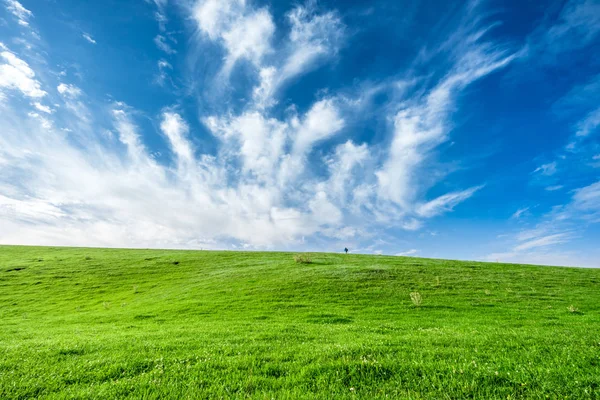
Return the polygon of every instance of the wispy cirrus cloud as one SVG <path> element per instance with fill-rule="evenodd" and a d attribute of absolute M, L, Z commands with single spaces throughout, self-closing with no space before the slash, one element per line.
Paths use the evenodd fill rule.
<path fill-rule="evenodd" d="M 557 171 L 557 162 L 550 162 L 552 163 L 543 164 L 536 168 L 533 172 L 536 173 L 540 173 L 541 175 L 550 176 L 554 175 Z"/>
<path fill-rule="evenodd" d="M 0 42 L 0 90 L 8 91 L 15 90 L 21 92 L 24 96 L 35 99 L 44 97 L 47 93 L 41 89 L 41 84 L 36 78 L 36 74 L 26 61 L 21 59 L 8 49 L 4 44 Z"/>
<path fill-rule="evenodd" d="M 33 105 L 37 110 L 47 114 L 52 114 L 54 111 L 51 107 L 44 105 L 39 102 L 34 102 Z"/>
<path fill-rule="evenodd" d="M 149 3 L 153 3 L 156 7 L 155 18 L 159 25 L 159 29 L 162 33 L 166 31 L 166 25 L 168 21 L 166 14 L 166 8 L 168 4 L 168 0 L 145 0 Z"/>
<path fill-rule="evenodd" d="M 397 256 L 412 256 L 417 254 L 418 252 L 418 250 L 416 249 L 411 249 L 406 251 L 394 254 Z"/>
<path fill-rule="evenodd" d="M 587 114 L 584 119 L 577 123 L 576 128 L 576 136 L 581 137 L 586 137 L 593 133 L 597 131 L 598 127 L 600 127 L 600 106 Z"/>
<path fill-rule="evenodd" d="M 525 207 L 519 209 L 512 214 L 511 219 L 518 219 L 527 214 L 530 209 L 530 207 Z"/>
<path fill-rule="evenodd" d="M 158 49 L 170 55 L 178 53 L 177 52 L 168 42 L 167 36 L 166 38 L 164 35 L 160 35 L 155 36 L 154 41 L 154 42 Z"/>
<path fill-rule="evenodd" d="M 506 48 L 480 41 L 487 29 L 483 27 L 481 31 L 462 33 L 470 37 L 474 35 L 480 40 L 468 42 L 458 47 L 452 57 L 455 61 L 446 74 L 435 86 L 413 93 L 398 105 L 399 111 L 392 117 L 394 129 L 393 137 L 390 146 L 389 154 L 382 167 L 376 172 L 378 184 L 378 196 L 396 205 L 403 211 L 408 211 L 424 192 L 437 182 L 433 176 L 424 182 L 420 173 L 425 165 L 430 165 L 433 150 L 447 140 L 452 129 L 452 112 L 456 105 L 459 94 L 467 87 L 483 77 L 507 66 L 516 56 Z M 450 199 L 466 199 L 477 190 L 470 189 L 460 193 L 444 195 L 430 204 L 442 203 Z M 429 214 L 428 207 L 424 207 L 425 214 Z"/>
<path fill-rule="evenodd" d="M 242 0 L 201 0 L 196 2 L 193 8 L 192 16 L 201 35 L 205 35 L 208 39 L 220 43 L 226 51 L 225 60 L 222 71 L 227 77 L 238 60 L 246 60 L 259 67 L 265 55 L 272 52 L 271 41 L 276 28 L 271 15 L 266 8 L 255 9 Z"/>
<path fill-rule="evenodd" d="M 574 190 L 571 197 L 567 203 L 553 207 L 551 211 L 542 216 L 541 220 L 533 228 L 521 230 L 516 234 L 510 235 L 512 243 L 509 250 L 504 252 L 493 253 L 485 257 L 486 260 L 499 260 L 507 262 L 514 261 L 541 263 L 552 265 L 575 265 L 596 267 L 600 266 L 596 260 L 578 255 L 566 250 L 562 246 L 570 243 L 582 236 L 586 226 L 592 224 L 600 222 L 600 182 L 595 182 L 589 185 Z"/>
<path fill-rule="evenodd" d="M 80 89 L 72 84 L 70 84 L 60 83 L 57 87 L 57 91 L 62 95 L 66 97 L 72 98 L 76 98 L 80 96 L 82 93 L 81 89 Z"/>
<path fill-rule="evenodd" d="M 537 237 L 527 240 L 522 241 L 521 243 L 514 247 L 514 251 L 518 252 L 520 251 L 527 250 L 539 247 L 543 247 L 552 245 L 561 244 L 567 242 L 571 235 L 563 232 L 564 233 L 559 233 L 541 236 Z"/>
<path fill-rule="evenodd" d="M 96 44 L 96 40 L 89 34 L 87 33 L 83 33 L 82 36 L 85 40 L 92 44 Z"/>
<path fill-rule="evenodd" d="M 587 46 L 594 41 L 600 32 L 600 7 L 596 0 L 567 0 L 561 7 L 556 18 L 547 17 L 529 37 L 526 52 L 530 57 L 538 57 L 538 62 L 549 64 L 554 62 L 553 58 L 560 53 L 571 52 Z"/>
<path fill-rule="evenodd" d="M 569 152 L 578 151 L 586 144 L 585 142 L 597 132 L 600 125 L 600 109 L 597 104 L 600 100 L 600 73 L 585 82 L 574 87 L 556 102 L 553 107 L 555 114 L 562 118 L 570 117 L 576 118 L 576 122 L 572 126 L 572 134 L 565 149 Z"/>
<path fill-rule="evenodd" d="M 281 51 L 286 56 L 274 62 L 260 67 L 260 83 L 254 90 L 253 96 L 257 104 L 262 107 L 271 106 L 275 103 L 274 97 L 283 86 L 295 78 L 310 71 L 318 65 L 320 61 L 335 57 L 343 42 L 345 26 L 336 12 L 317 13 L 312 4 L 305 6 L 298 6 L 287 14 L 291 29 L 289 36 Z"/>
<path fill-rule="evenodd" d="M 425 203 L 419 204 L 416 209 L 417 214 L 422 217 L 430 218 L 447 212 L 452 211 L 453 207 L 471 197 L 476 192 L 482 188 L 482 186 L 477 186 L 462 191 L 449 193 L 445 194 Z"/>
<path fill-rule="evenodd" d="M 543 71 L 542 76 L 550 76 L 559 69 L 567 73 L 576 70 L 580 65 L 592 67 L 598 63 L 589 55 L 594 53 L 600 36 L 600 5 L 595 0 L 568 0 L 547 9 L 545 16 L 534 31 L 528 36 L 521 60 L 526 63 L 528 70 Z M 600 75 L 583 74 L 584 81 L 576 80 L 568 91 L 555 100 L 552 110 L 559 122 L 569 121 L 570 128 L 563 147 L 554 151 L 552 156 L 555 160 L 539 166 L 535 171 L 534 183 L 541 183 L 546 191 L 555 191 L 569 186 L 568 171 L 576 171 L 569 175 L 580 174 L 587 164 L 593 164 L 591 158 L 598 148 L 590 138 L 594 136 L 600 124 L 600 114 L 598 107 L 600 88 Z M 549 159 L 547 154 L 542 158 Z"/>
<path fill-rule="evenodd" d="M 160 59 L 157 63 L 159 73 L 156 75 L 155 82 L 159 85 L 164 85 L 169 75 L 168 76 L 168 71 L 169 71 L 173 70 L 173 66 L 166 60 L 164 59 Z"/>
<path fill-rule="evenodd" d="M 19 1 L 15 0 L 4 0 L 5 6 L 8 11 L 13 14 L 16 18 L 20 26 L 21 25 L 27 27 L 29 26 L 29 20 L 33 17 L 33 13 L 29 10 L 24 7 Z"/>

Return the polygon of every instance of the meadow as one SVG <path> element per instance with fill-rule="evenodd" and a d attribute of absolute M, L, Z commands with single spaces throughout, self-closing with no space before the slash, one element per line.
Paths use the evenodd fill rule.
<path fill-rule="evenodd" d="M 119 399 L 246 399 L 435 399 L 600 398 L 600 269 L 563 268 L 399 257 L 311 253 L 311 263 L 297 263 L 292 253 L 137 250 L 0 246 L 0 399 Z"/>

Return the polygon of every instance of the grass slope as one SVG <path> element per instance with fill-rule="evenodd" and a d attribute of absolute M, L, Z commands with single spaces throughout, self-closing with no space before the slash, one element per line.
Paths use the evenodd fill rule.
<path fill-rule="evenodd" d="M 600 270 L 525 266 L 381 256 L 313 254 L 313 264 L 296 264 L 289 253 L 258 253 L 23 247 L 0 246 L 0 398 L 17 398 L 240 398 L 275 399 L 388 398 L 600 398 Z M 419 291 L 423 304 L 417 308 L 411 301 L 410 292 Z"/>

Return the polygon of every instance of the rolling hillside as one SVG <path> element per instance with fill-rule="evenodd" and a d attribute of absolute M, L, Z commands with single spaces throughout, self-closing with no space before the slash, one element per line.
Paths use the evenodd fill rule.
<path fill-rule="evenodd" d="M 254 398 L 258 399 L 407 398 L 600 398 L 600 270 L 450 261 L 400 257 L 332 254 L 311 254 L 312 264 L 296 264 L 293 253 L 269 253 L 98 249 L 0 246 L 0 398 L 100 398 Z"/>

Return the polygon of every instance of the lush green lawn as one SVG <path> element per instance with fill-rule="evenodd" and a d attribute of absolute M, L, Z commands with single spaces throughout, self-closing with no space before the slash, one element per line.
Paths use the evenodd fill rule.
<path fill-rule="evenodd" d="M 313 254 L 313 264 L 296 264 L 291 253 L 261 253 L 87 249 L 0 246 L 0 398 L 256 398 L 260 399 L 418 398 L 600 398 L 600 270 L 525 266 L 362 255 Z M 421 307 L 412 304 L 410 292 L 421 293 Z"/>

